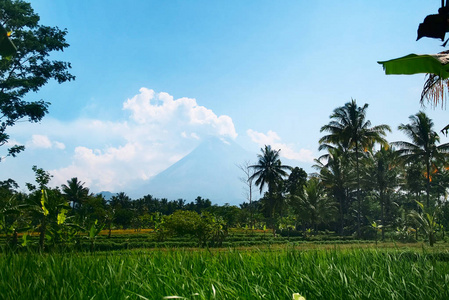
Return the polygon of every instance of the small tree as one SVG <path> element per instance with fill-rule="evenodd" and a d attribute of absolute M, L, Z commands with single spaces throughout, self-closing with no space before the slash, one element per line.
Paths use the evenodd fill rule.
<path fill-rule="evenodd" d="M 97 219 L 96 221 L 92 224 L 91 225 L 88 231 L 87 239 L 89 240 L 90 244 L 90 251 L 93 252 L 94 252 L 95 248 L 95 242 L 97 237 L 103 229 L 105 225 L 106 224 L 99 224 Z"/>
<path fill-rule="evenodd" d="M 254 168 L 251 168 L 251 165 L 249 161 L 245 161 L 245 162 L 236 166 L 242 171 L 244 175 L 243 176 L 239 178 L 241 182 L 245 184 L 245 196 L 249 203 L 250 217 L 250 222 L 251 228 L 254 228 L 255 224 L 254 215 L 254 208 L 252 204 L 252 199 L 254 183 L 254 177 L 253 179 L 254 172 Z"/>
<path fill-rule="evenodd" d="M 36 166 L 32 166 L 35 173 L 35 179 L 39 187 L 39 190 L 32 184 L 27 183 L 28 188 L 30 189 L 32 193 L 29 197 L 29 211 L 33 220 L 32 221 L 39 234 L 39 245 L 42 250 L 45 248 L 45 240 L 50 239 L 54 244 L 64 240 L 64 236 L 68 234 L 66 226 L 69 219 L 66 214 L 70 209 L 69 205 L 58 189 L 51 189 L 47 187 L 51 177 L 50 173 Z M 75 233 L 75 231 L 71 231 L 72 237 Z M 74 224 L 70 227 L 79 227 Z M 50 234 L 47 239 L 48 232 Z"/>
<path fill-rule="evenodd" d="M 436 231 L 440 226 L 436 220 L 436 212 L 434 209 L 433 213 L 428 212 L 428 211 L 420 201 L 416 201 L 421 211 L 412 211 L 409 215 L 417 224 L 419 228 L 423 230 L 428 238 L 429 244 L 432 248 L 436 240 Z"/>

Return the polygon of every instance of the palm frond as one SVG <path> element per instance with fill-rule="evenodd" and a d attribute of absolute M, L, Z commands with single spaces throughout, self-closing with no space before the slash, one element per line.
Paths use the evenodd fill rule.
<path fill-rule="evenodd" d="M 449 80 L 440 78 L 438 75 L 432 74 L 427 74 L 426 77 L 427 77 L 425 82 L 423 88 L 421 95 L 420 103 L 424 106 L 424 102 L 430 103 L 431 106 L 434 107 L 438 106 L 440 104 L 442 109 L 446 107 L 447 96 L 449 91 Z"/>

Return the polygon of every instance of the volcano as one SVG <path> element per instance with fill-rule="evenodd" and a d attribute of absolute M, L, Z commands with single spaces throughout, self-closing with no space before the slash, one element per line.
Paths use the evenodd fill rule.
<path fill-rule="evenodd" d="M 245 184 L 239 179 L 245 176 L 243 172 L 237 165 L 241 165 L 246 161 L 254 161 L 257 155 L 248 152 L 232 140 L 214 137 L 210 137 L 204 141 L 190 153 L 174 164 L 151 179 L 144 187 L 146 194 L 150 194 L 155 197 L 171 200 L 183 199 L 188 202 L 192 201 L 198 196 L 209 199 L 214 204 L 222 205 L 226 203 L 233 205 L 237 205 L 242 203 L 246 200 L 245 195 Z"/>

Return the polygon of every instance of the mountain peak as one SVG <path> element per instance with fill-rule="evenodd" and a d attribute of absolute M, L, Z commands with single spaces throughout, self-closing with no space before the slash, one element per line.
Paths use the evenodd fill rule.
<path fill-rule="evenodd" d="M 208 137 L 201 144 L 190 153 L 180 160 L 150 180 L 144 189 L 146 194 L 150 194 L 156 197 L 174 200 L 181 198 L 188 201 L 192 201 L 199 196 L 210 199 L 214 204 L 220 204 L 229 203 L 235 205 L 239 204 L 245 201 L 243 190 L 244 186 L 241 182 L 239 178 L 243 175 L 237 165 L 255 157 L 245 150 L 233 140 L 229 139 L 214 137 Z"/>

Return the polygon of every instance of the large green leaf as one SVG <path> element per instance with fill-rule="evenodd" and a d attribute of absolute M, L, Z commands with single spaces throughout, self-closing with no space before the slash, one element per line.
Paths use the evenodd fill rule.
<path fill-rule="evenodd" d="M 382 65 L 387 75 L 396 74 L 403 74 L 408 75 L 422 73 L 429 73 L 437 75 L 442 79 L 446 79 L 449 78 L 449 53 L 439 53 L 441 54 L 426 55 L 428 54 L 422 55 L 410 54 L 406 56 L 386 61 L 379 61 L 378 63 Z"/>

